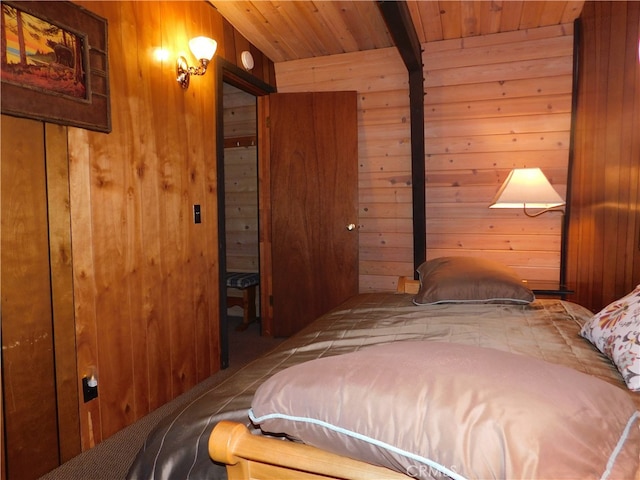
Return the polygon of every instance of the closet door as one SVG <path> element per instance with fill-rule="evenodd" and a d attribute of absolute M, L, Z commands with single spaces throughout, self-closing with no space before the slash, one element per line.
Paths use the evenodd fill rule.
<path fill-rule="evenodd" d="M 269 96 L 270 182 L 273 328 L 272 333 L 277 336 L 289 336 L 346 299 L 358 292 L 358 262 L 357 125 L 356 92 L 323 92 L 309 93 L 273 94 Z"/>
<path fill-rule="evenodd" d="M 59 453 L 54 361 L 52 311 L 45 166 L 44 129 L 42 122 L 2 116 L 1 226 L 2 230 L 1 258 L 2 321 L 1 326 L 2 348 L 2 386 L 6 451 L 6 472 L 9 479 L 35 479 L 59 465 Z"/>

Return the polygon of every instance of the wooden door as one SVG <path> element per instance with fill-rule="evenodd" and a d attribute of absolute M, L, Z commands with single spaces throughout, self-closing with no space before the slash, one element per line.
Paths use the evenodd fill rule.
<path fill-rule="evenodd" d="M 357 167 L 357 113 L 355 92 L 272 94 L 269 99 L 270 182 L 273 327 L 273 334 L 277 336 L 291 335 L 327 311 L 358 292 Z"/>
<path fill-rule="evenodd" d="M 6 452 L 6 474 L 9 479 L 35 479 L 59 465 L 59 453 L 53 344 L 52 311 L 45 166 L 44 129 L 42 122 L 2 116 L 1 179 L 2 225 L 1 258 L 2 324 L 1 322 L 3 399 Z"/>

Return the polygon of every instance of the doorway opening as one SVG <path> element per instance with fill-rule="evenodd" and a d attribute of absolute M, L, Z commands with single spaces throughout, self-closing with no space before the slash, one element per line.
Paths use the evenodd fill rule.
<path fill-rule="evenodd" d="M 226 282 L 228 315 L 227 320 L 228 327 L 244 332 L 252 323 L 258 322 L 259 298 L 256 294 L 260 281 L 258 214 L 258 168 L 257 145 L 257 100 L 255 95 L 246 92 L 224 81 L 223 90 L 224 171 L 225 201 Z"/>
<path fill-rule="evenodd" d="M 258 97 L 274 92 L 274 88 L 222 58 L 216 58 L 216 91 L 218 199 L 219 274 L 221 368 L 229 367 L 229 332 L 233 329 L 243 330 L 259 320 L 261 306 L 264 301 L 259 288 L 263 274 L 260 270 L 258 173 Z"/>

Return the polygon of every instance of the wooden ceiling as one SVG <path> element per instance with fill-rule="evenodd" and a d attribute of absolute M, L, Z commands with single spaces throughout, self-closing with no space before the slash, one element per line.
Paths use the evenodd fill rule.
<path fill-rule="evenodd" d="M 389 47 L 395 45 L 375 0 L 341 1 L 316 0 L 312 1 L 289 1 L 259 0 L 244 1 L 208 0 L 212 5 L 245 37 L 273 61 L 278 62 L 350 52 Z M 573 22 L 581 13 L 584 1 L 561 1 L 501 0 L 485 1 L 463 0 L 458 1 L 408 0 L 407 4 L 418 38 L 421 43 L 541 27 Z"/>

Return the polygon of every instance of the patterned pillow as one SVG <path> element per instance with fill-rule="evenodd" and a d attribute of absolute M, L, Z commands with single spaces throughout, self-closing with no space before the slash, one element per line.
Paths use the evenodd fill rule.
<path fill-rule="evenodd" d="M 600 351 L 611 359 L 620 372 L 628 388 L 633 391 L 640 391 L 640 284 L 633 291 L 624 297 L 610 304 L 590 319 L 581 329 L 581 335 L 595 345 Z"/>

